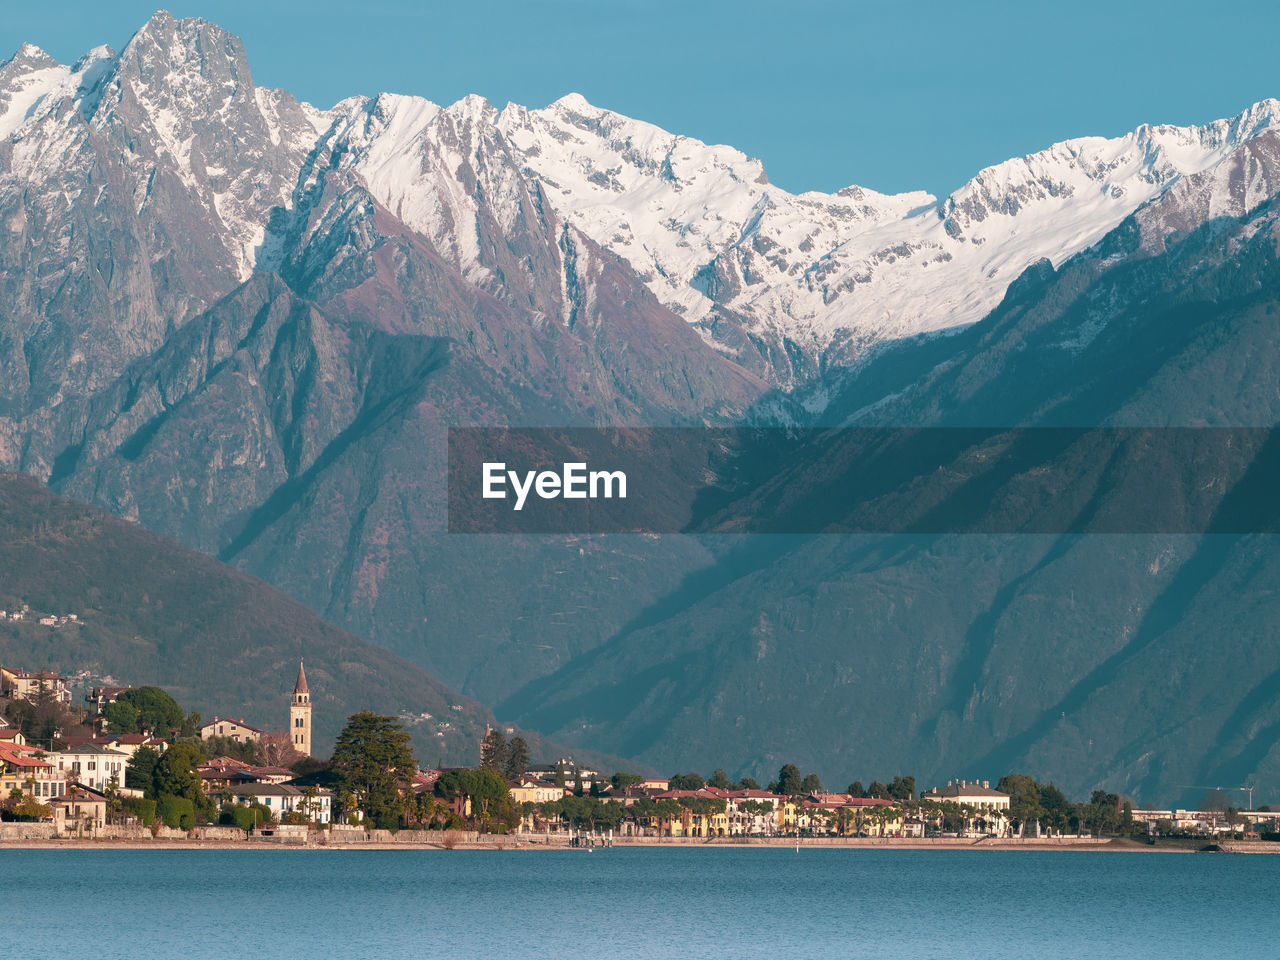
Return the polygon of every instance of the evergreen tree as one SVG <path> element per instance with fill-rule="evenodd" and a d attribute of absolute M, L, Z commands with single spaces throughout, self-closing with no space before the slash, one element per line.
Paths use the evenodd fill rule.
<path fill-rule="evenodd" d="M 507 746 L 507 755 L 503 771 L 506 777 L 511 780 L 519 780 L 527 770 L 530 761 L 528 746 L 524 738 L 517 736 L 511 739 Z"/>
<path fill-rule="evenodd" d="M 481 769 L 497 772 L 504 770 L 508 757 L 508 748 L 504 737 L 500 730 L 492 729 L 486 734 L 481 746 Z"/>
<path fill-rule="evenodd" d="M 356 797 L 358 806 L 375 827 L 393 829 L 398 826 L 402 806 L 401 789 L 407 786 L 416 768 L 410 737 L 394 717 L 378 715 L 368 711 L 362 711 L 349 717 L 336 742 L 331 767 L 339 775 L 341 786 Z"/>
<path fill-rule="evenodd" d="M 915 789 L 915 780 L 913 776 L 895 776 L 888 789 L 889 798 L 899 801 L 910 801 L 914 799 Z"/>
<path fill-rule="evenodd" d="M 787 796 L 797 796 L 804 793 L 804 780 L 798 767 L 789 763 L 781 767 L 776 781 L 771 786 L 771 792 Z"/>
<path fill-rule="evenodd" d="M 691 772 L 686 774 L 676 774 L 671 777 L 669 783 L 670 790 L 697 790 L 702 789 L 705 785 L 705 781 L 700 775 L 695 772 Z"/>
<path fill-rule="evenodd" d="M 136 709 L 138 714 L 136 732 L 150 731 L 162 737 L 180 729 L 184 722 L 186 715 L 181 707 L 172 696 L 162 689 L 154 686 L 146 686 L 127 690 L 121 693 L 118 700 L 128 704 Z"/>
<path fill-rule="evenodd" d="M 138 789 L 143 790 L 146 799 L 155 800 L 155 769 L 160 759 L 160 754 L 155 749 L 148 747 L 140 747 L 127 764 L 126 771 L 125 786 L 131 789 Z"/>

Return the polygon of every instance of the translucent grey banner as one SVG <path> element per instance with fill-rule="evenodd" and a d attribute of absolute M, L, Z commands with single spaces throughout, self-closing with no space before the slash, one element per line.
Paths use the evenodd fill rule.
<path fill-rule="evenodd" d="M 939 428 L 910 429 L 596 428 L 476 428 L 449 429 L 448 527 L 452 533 L 913 533 L 1280 533 L 1280 432 L 1266 428 Z"/>

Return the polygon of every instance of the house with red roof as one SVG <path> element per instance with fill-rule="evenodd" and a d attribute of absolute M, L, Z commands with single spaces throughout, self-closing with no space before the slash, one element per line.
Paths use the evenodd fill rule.
<path fill-rule="evenodd" d="M 9 745 L 0 747 L 0 795 L 6 798 L 15 790 L 28 794 L 43 801 L 61 795 L 66 789 L 66 777 L 58 772 L 53 764 L 47 761 L 42 753 L 27 747 Z"/>
<path fill-rule="evenodd" d="M 227 737 L 236 742 L 259 742 L 264 734 L 263 730 L 248 724 L 243 719 L 235 720 L 215 716 L 214 719 L 204 724 L 199 728 L 201 738 L 207 740 L 216 737 Z"/>

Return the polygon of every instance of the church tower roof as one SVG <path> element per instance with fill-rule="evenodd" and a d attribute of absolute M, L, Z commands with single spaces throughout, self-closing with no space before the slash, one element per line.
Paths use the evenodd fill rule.
<path fill-rule="evenodd" d="M 303 660 L 299 661 L 299 670 L 294 692 L 295 695 L 302 694 L 309 694 L 309 690 L 303 666 Z"/>

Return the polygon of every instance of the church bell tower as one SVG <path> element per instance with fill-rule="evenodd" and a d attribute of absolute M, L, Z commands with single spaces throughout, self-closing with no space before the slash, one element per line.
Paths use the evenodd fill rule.
<path fill-rule="evenodd" d="M 291 744 L 296 751 L 307 756 L 311 756 L 311 701 L 302 661 L 300 659 L 298 676 L 290 704 L 290 726 Z"/>

